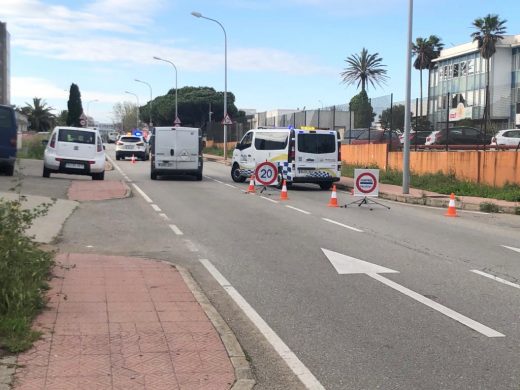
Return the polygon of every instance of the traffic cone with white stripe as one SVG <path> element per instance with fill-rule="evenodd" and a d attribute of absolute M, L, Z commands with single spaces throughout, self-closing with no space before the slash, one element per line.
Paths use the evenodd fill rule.
<path fill-rule="evenodd" d="M 283 183 L 282 190 L 280 194 L 280 200 L 287 200 L 289 199 L 288 196 L 286 181 L 284 178 Z"/>
<path fill-rule="evenodd" d="M 255 193 L 255 178 L 254 173 L 252 176 L 251 174 L 248 190 L 247 189 L 246 193 Z"/>
<path fill-rule="evenodd" d="M 338 207 L 337 197 L 336 186 L 337 185 L 333 185 L 331 196 L 331 197 L 327 206 L 330 207 Z"/>
<path fill-rule="evenodd" d="M 456 210 L 455 201 L 455 197 L 454 193 L 451 193 L 450 198 L 448 209 L 446 213 L 445 212 L 445 216 L 452 217 L 456 217 L 458 216 Z"/>
<path fill-rule="evenodd" d="M 131 161 L 132 164 L 135 164 L 136 163 L 136 159 L 134 154 L 132 154 Z"/>

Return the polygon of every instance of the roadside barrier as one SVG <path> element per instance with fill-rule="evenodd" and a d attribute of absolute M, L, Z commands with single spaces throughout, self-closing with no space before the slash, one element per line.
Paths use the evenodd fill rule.
<path fill-rule="evenodd" d="M 249 186 L 246 192 L 247 193 L 255 193 L 255 177 L 253 174 L 250 178 Z"/>
<path fill-rule="evenodd" d="M 283 183 L 282 190 L 280 194 L 280 200 L 288 200 L 288 195 L 286 183 L 286 180 L 284 180 Z"/>
<path fill-rule="evenodd" d="M 326 206 L 331 207 L 338 207 L 337 194 L 336 189 L 336 185 L 333 185 L 333 186 L 330 199 L 328 205 Z"/>
<path fill-rule="evenodd" d="M 454 193 L 451 193 L 450 198 L 448 209 L 446 213 L 445 212 L 445 216 L 452 217 L 456 217 L 458 216 L 456 210 L 455 201 L 455 197 Z"/>

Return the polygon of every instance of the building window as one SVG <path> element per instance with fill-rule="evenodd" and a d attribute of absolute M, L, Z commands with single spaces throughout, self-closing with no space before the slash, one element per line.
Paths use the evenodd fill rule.
<path fill-rule="evenodd" d="M 468 91 L 466 95 L 467 95 L 466 104 L 469 108 L 470 107 L 474 105 L 474 92 L 475 91 L 472 90 Z"/>
<path fill-rule="evenodd" d="M 459 64 L 457 63 L 453 65 L 453 77 L 456 78 L 454 77 L 459 77 Z"/>

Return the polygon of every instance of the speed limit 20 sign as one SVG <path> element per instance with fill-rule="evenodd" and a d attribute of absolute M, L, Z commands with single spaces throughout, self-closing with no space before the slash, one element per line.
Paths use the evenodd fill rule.
<path fill-rule="evenodd" d="M 265 186 L 277 184 L 278 169 L 277 169 L 276 165 L 271 162 L 266 161 L 261 163 L 256 166 L 255 173 L 255 177 L 256 181 Z"/>
<path fill-rule="evenodd" d="M 354 196 L 373 197 L 377 197 L 379 194 L 379 169 L 355 169 L 354 176 Z"/>

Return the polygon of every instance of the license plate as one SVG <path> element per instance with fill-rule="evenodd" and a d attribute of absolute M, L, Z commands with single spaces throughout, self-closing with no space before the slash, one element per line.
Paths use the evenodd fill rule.
<path fill-rule="evenodd" d="M 66 168 L 79 169 L 84 169 L 84 165 L 83 164 L 71 163 L 66 163 L 65 166 Z"/>
<path fill-rule="evenodd" d="M 165 167 L 173 166 L 172 165 L 172 163 L 170 162 L 162 162 L 158 163 L 158 166 Z"/>
<path fill-rule="evenodd" d="M 127 145 L 123 147 L 126 149 L 134 149 L 134 146 L 132 145 Z"/>

